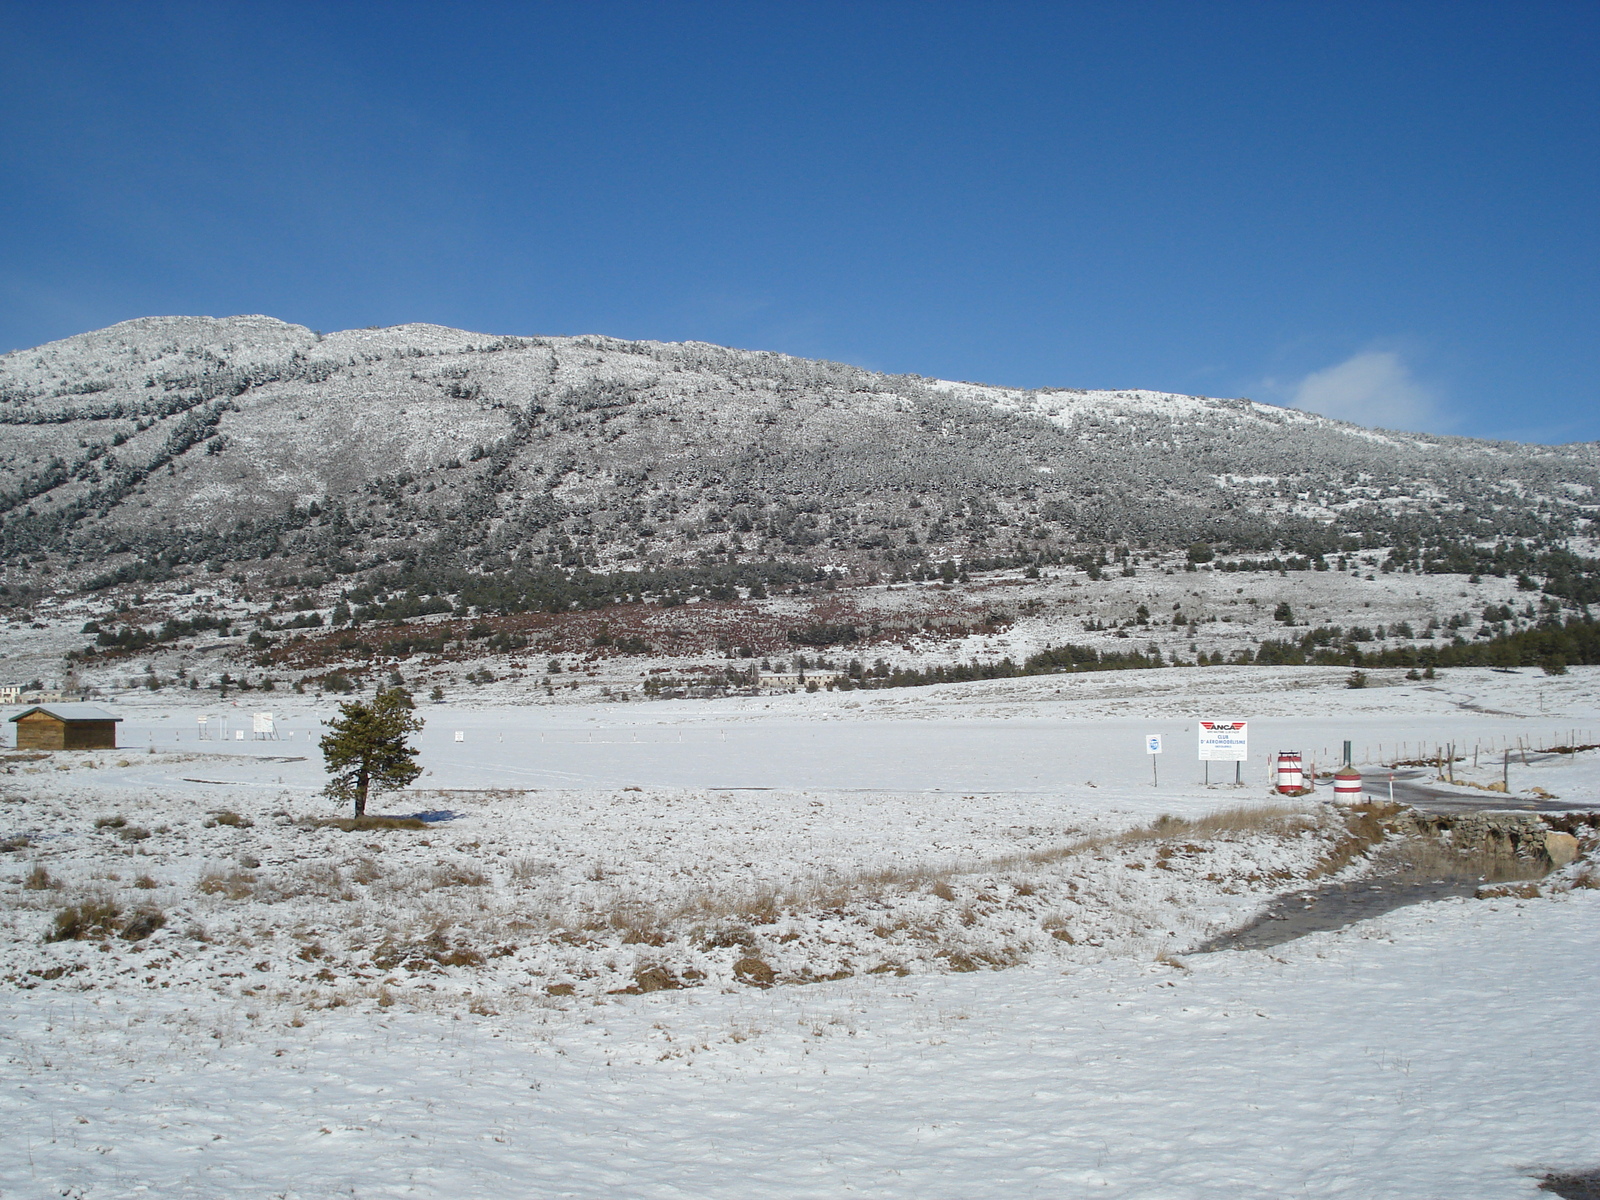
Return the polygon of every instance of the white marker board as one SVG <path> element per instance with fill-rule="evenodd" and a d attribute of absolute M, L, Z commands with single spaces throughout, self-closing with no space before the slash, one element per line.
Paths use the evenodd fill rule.
<path fill-rule="evenodd" d="M 1226 721 L 1204 720 L 1198 722 L 1198 758 L 1202 761 L 1248 761 L 1248 723 L 1243 721 Z"/>

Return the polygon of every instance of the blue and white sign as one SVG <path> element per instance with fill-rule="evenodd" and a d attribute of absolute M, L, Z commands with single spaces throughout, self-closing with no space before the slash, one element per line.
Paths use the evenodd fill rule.
<path fill-rule="evenodd" d="M 1162 753 L 1162 742 L 1161 735 L 1156 734 L 1146 736 L 1146 745 L 1147 753 L 1151 755 L 1157 755 Z"/>

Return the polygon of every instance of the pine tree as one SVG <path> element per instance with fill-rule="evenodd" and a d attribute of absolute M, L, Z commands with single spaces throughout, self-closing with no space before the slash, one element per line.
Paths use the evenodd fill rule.
<path fill-rule="evenodd" d="M 339 716 L 329 722 L 329 731 L 319 743 L 331 780 L 323 791 L 332 798 L 353 801 L 356 818 L 364 815 L 369 791 L 397 789 L 406 786 L 422 773 L 415 760 L 418 751 L 407 743 L 410 735 L 424 728 L 423 720 L 415 716 L 412 695 L 401 686 L 379 690 L 370 704 L 359 700 L 341 703 Z"/>

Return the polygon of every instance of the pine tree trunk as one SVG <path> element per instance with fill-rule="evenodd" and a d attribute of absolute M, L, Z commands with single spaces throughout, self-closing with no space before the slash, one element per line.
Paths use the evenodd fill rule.
<path fill-rule="evenodd" d="M 369 784 L 369 776 L 364 768 L 358 775 L 355 799 L 355 816 L 359 818 L 365 815 Z"/>

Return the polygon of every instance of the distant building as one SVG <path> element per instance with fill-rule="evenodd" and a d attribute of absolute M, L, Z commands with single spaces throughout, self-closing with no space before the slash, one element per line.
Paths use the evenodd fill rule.
<path fill-rule="evenodd" d="M 21 685 L 0 685 L 0 705 L 9 705 L 19 703 L 22 691 Z"/>
<path fill-rule="evenodd" d="M 21 749 L 52 750 L 116 749 L 116 724 L 122 720 L 96 706 L 79 703 L 61 703 L 33 706 L 9 720 L 16 725 L 16 748 Z"/>
<path fill-rule="evenodd" d="M 18 693 L 9 703 L 38 704 L 50 704 L 78 702 L 84 699 L 84 693 L 64 691 L 28 689 L 17 689 Z"/>
<path fill-rule="evenodd" d="M 760 686 L 762 691 L 794 691 L 803 689 L 814 683 L 820 688 L 825 688 L 835 685 L 843 676 L 844 672 L 829 670 L 807 670 L 807 671 L 784 673 L 763 673 L 760 677 Z"/>

